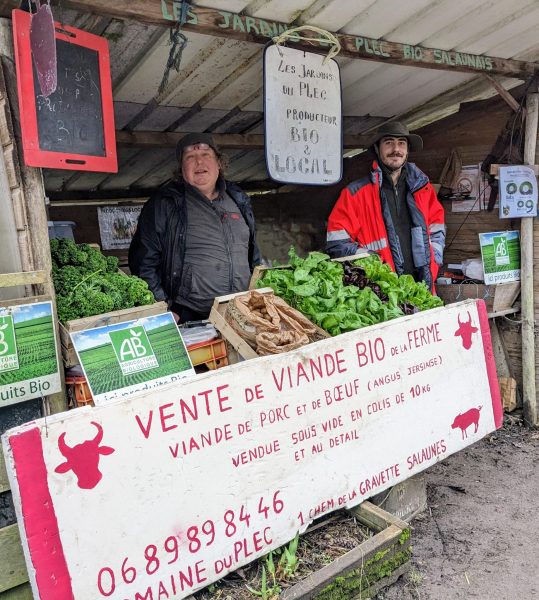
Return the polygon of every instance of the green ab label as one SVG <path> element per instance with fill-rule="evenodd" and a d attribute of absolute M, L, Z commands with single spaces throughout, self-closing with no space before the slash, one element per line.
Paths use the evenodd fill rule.
<path fill-rule="evenodd" d="M 138 372 L 154 368 L 159 366 L 146 332 L 143 326 L 133 326 L 126 329 L 108 332 L 123 375 L 127 375 Z"/>
<path fill-rule="evenodd" d="M 510 264 L 510 259 L 507 240 L 506 236 L 494 236 L 493 241 L 495 261 L 496 266 L 505 265 Z"/>
<path fill-rule="evenodd" d="M 19 363 L 16 342 L 13 319 L 11 315 L 0 316 L 0 372 L 11 371 L 19 368 Z"/>

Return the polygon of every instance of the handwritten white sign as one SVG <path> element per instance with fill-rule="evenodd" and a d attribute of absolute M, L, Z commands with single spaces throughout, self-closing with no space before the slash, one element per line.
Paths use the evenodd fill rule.
<path fill-rule="evenodd" d="M 501 425 L 502 414 L 484 301 L 471 300 L 327 339 L 289 353 L 250 360 L 136 397 L 53 416 L 9 431 L 2 437 L 34 596 L 42 600 L 101 599 L 124 600 L 182 598 L 292 539 L 298 530 L 303 531 L 314 518 L 345 506 L 351 507 L 474 442 Z"/>
<path fill-rule="evenodd" d="M 264 56 L 264 102 L 266 163 L 270 177 L 279 182 L 326 185 L 340 181 L 342 174 L 342 116 L 340 74 L 338 64 L 332 59 L 325 61 L 325 56 L 276 45 L 265 48 Z"/>

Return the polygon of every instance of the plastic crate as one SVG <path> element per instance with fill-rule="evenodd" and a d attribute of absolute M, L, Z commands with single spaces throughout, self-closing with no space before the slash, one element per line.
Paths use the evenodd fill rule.
<path fill-rule="evenodd" d="M 69 221 L 48 221 L 48 231 L 50 239 L 57 238 L 65 238 L 70 239 L 74 241 L 74 229 L 76 226 L 75 222 Z"/>
<path fill-rule="evenodd" d="M 73 407 L 90 406 L 94 406 L 93 397 L 85 377 L 81 375 L 74 376 L 67 376 L 65 380 L 67 388 L 67 392 L 73 406 Z"/>
<path fill-rule="evenodd" d="M 228 360 L 226 344 L 225 340 L 221 339 L 216 339 L 187 346 L 187 350 L 191 359 L 193 366 L 204 364 L 211 370 L 219 368 L 228 365 Z"/>

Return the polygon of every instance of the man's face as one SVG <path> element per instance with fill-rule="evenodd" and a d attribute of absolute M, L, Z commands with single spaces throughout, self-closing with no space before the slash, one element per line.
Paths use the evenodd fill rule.
<path fill-rule="evenodd" d="M 381 162 L 390 170 L 394 171 L 399 169 L 403 166 L 407 159 L 408 153 L 408 140 L 404 137 L 392 137 L 388 136 L 382 138 L 379 143 L 379 154 Z"/>
<path fill-rule="evenodd" d="M 213 193 L 219 174 L 220 164 L 215 152 L 209 145 L 200 143 L 189 146 L 183 149 L 181 166 L 183 179 L 188 183 L 199 190 L 206 195 Z"/>

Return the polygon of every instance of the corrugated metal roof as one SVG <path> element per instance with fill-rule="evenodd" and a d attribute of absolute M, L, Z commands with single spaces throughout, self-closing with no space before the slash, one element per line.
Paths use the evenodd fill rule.
<path fill-rule="evenodd" d="M 213 131 L 217 133 L 263 133 L 262 45 L 250 42 L 186 31 L 188 42 L 183 53 L 179 72 L 171 71 L 165 94 L 158 93 L 170 49 L 169 28 L 136 21 L 53 8 L 55 16 L 66 23 L 104 36 L 109 40 L 117 129 L 128 128 L 138 131 Z M 295 25 L 310 24 L 331 31 L 410 45 L 535 62 L 539 60 L 539 3 L 535 0 L 405 0 L 309 0 L 231 1 L 205 0 L 194 5 Z M 481 74 L 436 70 L 342 57 L 336 57 L 341 69 L 345 132 L 357 134 L 367 131 L 383 120 L 404 114 L 410 126 L 420 125 L 457 109 L 459 101 L 489 97 L 497 92 Z M 152 149 L 118 147 L 120 171 L 116 175 L 45 170 L 46 189 L 50 192 L 96 190 L 115 193 L 155 188 L 171 176 L 175 163 L 172 148 Z M 236 181 L 265 182 L 267 178 L 263 151 L 257 149 L 228 152 L 231 162 L 229 174 Z M 497 78 L 506 89 L 518 85 L 522 81 L 501 76 Z M 427 101 L 431 103 L 428 115 L 418 111 Z M 460 87 L 459 94 L 447 101 L 449 91 Z M 155 104 L 153 110 L 146 109 L 148 103 Z"/>

